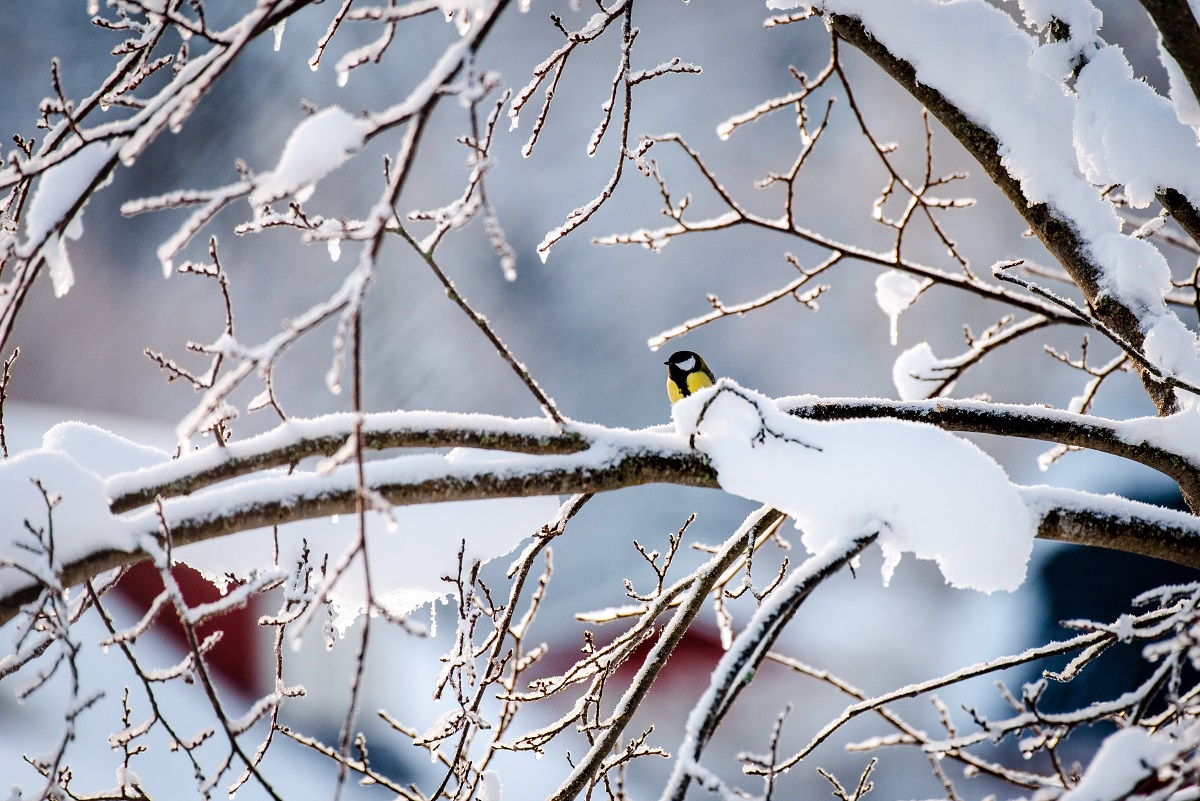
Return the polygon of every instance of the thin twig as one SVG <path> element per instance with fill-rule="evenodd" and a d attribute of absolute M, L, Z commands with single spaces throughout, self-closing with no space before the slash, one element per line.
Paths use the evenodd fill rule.
<path fill-rule="evenodd" d="M 533 395 L 546 414 L 560 426 L 565 426 L 566 422 L 554 402 L 540 387 L 524 365 L 517 360 L 508 347 L 495 332 L 487 318 L 475 311 L 438 264 L 432 253 L 422 249 L 420 245 L 409 233 L 405 227 L 397 223 L 393 230 L 401 236 L 427 264 L 444 287 L 447 295 L 468 317 L 480 329 Z"/>

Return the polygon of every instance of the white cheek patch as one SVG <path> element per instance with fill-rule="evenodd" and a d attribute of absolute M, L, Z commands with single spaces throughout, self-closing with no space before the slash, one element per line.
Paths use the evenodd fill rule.
<path fill-rule="evenodd" d="M 696 359 L 693 355 L 689 357 L 677 365 L 680 369 L 686 372 L 692 371 L 696 366 Z"/>

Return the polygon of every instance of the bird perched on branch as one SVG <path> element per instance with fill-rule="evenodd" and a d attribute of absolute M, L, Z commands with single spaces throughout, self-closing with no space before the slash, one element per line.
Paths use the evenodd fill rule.
<path fill-rule="evenodd" d="M 713 385 L 717 379 L 700 356 L 693 351 L 677 351 L 664 364 L 668 365 L 667 388 L 669 399 L 674 403 L 700 389 Z"/>

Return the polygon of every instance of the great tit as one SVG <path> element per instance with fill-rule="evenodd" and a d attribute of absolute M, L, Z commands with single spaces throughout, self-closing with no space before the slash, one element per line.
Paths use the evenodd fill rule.
<path fill-rule="evenodd" d="M 677 351 L 664 364 L 668 365 L 667 390 L 670 401 L 674 403 L 700 389 L 713 385 L 717 379 L 699 355 L 691 351 Z"/>

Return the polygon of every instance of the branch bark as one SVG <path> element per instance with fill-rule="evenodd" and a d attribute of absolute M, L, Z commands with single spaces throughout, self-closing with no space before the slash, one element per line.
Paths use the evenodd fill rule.
<path fill-rule="evenodd" d="M 1137 502 L 1120 499 L 1115 503 L 1104 503 L 1107 499 L 1083 492 L 1045 487 L 1023 487 L 1020 493 L 1038 522 L 1037 538 L 1075 544 L 1098 545 L 1106 548 L 1160 559 L 1200 570 L 1200 520 L 1192 515 Z"/>
<path fill-rule="evenodd" d="M 1200 99 L 1200 26 L 1192 12 L 1187 0 L 1139 0 L 1150 16 L 1162 40 L 1162 46 L 1178 64 L 1194 95 Z"/>
<path fill-rule="evenodd" d="M 120 514 L 153 503 L 156 498 L 185 495 L 226 480 L 278 467 L 295 466 L 307 458 L 333 456 L 352 437 L 356 415 L 345 413 L 310 420 L 293 419 L 264 434 L 238 442 L 212 446 L 189 454 L 153 470 L 148 481 L 138 472 L 113 476 L 107 483 L 113 513 Z M 421 413 L 388 412 L 363 414 L 362 419 L 362 447 L 375 451 L 396 448 L 475 448 L 531 454 L 556 455 L 576 453 L 586 449 L 591 442 L 578 432 L 563 431 L 541 419 L 518 420 L 478 415 L 436 414 L 442 426 L 420 421 Z"/>
<path fill-rule="evenodd" d="M 411 457 L 436 461 L 415 470 L 403 459 L 372 461 L 365 466 L 367 484 L 396 506 L 466 500 L 594 493 L 651 483 L 663 483 L 706 488 L 720 488 L 715 471 L 700 452 L 672 446 L 652 434 L 644 440 L 567 455 L 515 455 L 504 461 L 460 465 L 433 455 Z M 245 531 L 354 511 L 357 494 L 353 471 L 344 470 L 316 481 L 311 473 L 265 477 L 250 485 L 240 483 L 189 496 L 161 500 L 161 511 L 176 546 Z M 1122 499 L 1041 488 L 1022 490 L 1038 524 L 1038 538 L 1125 550 L 1200 568 L 1200 518 Z M 149 557 L 144 551 L 107 550 L 58 567 L 62 586 L 72 586 L 114 567 L 136 563 Z M 41 588 L 30 585 L 0 597 L 0 626 L 16 615 L 22 605 L 36 599 Z M 162 535 L 158 506 L 128 518 L 139 535 Z"/>
<path fill-rule="evenodd" d="M 911 402 L 877 399 L 795 397 L 778 399 L 782 409 L 801 418 L 819 421 L 887 417 L 931 424 L 947 430 L 1034 439 L 1116 455 L 1150 467 L 1177 481 L 1185 497 L 1200 498 L 1200 465 L 1183 454 L 1172 451 L 1125 430 L 1121 422 L 1041 407 L 944 398 Z M 292 419 L 269 432 L 238 442 L 212 446 L 148 470 L 115 475 L 106 481 L 112 511 L 118 515 L 151 504 L 157 499 L 186 495 L 227 480 L 278 467 L 299 465 L 304 459 L 333 456 L 353 433 L 355 415 L 347 413 L 308 420 Z M 571 421 L 565 431 L 543 418 L 518 419 L 450 413 L 386 412 L 362 415 L 363 447 L 373 450 L 400 448 L 475 448 L 545 456 L 577 454 L 587 450 L 613 433 L 610 429 Z M 646 446 L 658 434 L 654 429 L 643 430 Z"/>
<path fill-rule="evenodd" d="M 945 430 L 1035 439 L 1092 450 L 1132 460 L 1157 470 L 1176 482 L 1192 508 L 1197 508 L 1195 501 L 1200 498 L 1200 465 L 1185 456 L 1123 431 L 1121 423 L 1102 418 L 1036 407 L 967 400 L 943 399 L 910 402 L 881 399 L 818 399 L 800 397 L 779 399 L 781 408 L 801 418 L 817 420 L 833 420 L 886 417 L 933 424 Z"/>
<path fill-rule="evenodd" d="M 1161 38 L 1162 46 L 1178 65 L 1193 95 L 1200 98 L 1200 27 L 1186 0 L 1139 0 L 1150 16 Z M 1193 241 L 1200 243 L 1200 211 L 1180 192 L 1171 188 L 1163 188 L 1156 195 L 1161 204 L 1184 230 Z M 1183 91 L 1183 87 L 1177 87 L 1175 91 Z"/>

